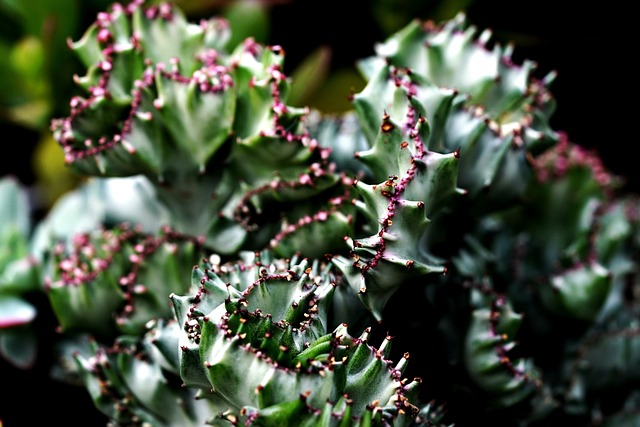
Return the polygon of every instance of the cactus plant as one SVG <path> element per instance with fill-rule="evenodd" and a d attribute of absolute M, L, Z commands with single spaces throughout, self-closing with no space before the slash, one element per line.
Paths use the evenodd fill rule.
<path fill-rule="evenodd" d="M 70 99 L 69 116 L 53 120 L 51 130 L 71 170 L 88 178 L 58 201 L 34 228 L 5 208 L 0 251 L 0 301 L 12 314 L 29 305 L 21 298 L 25 292 L 43 292 L 58 323 L 57 377 L 85 389 L 97 410 L 114 426 L 260 425 L 353 426 L 538 425 L 557 422 L 585 425 L 638 424 L 638 263 L 640 247 L 640 206 L 638 197 L 621 191 L 621 179 L 607 171 L 597 155 L 571 142 L 568 133 L 552 128 L 554 72 L 539 79 L 532 61 L 517 64 L 512 58 L 513 47 L 491 42 L 491 34 L 468 24 L 464 13 L 441 23 L 416 20 L 374 47 L 374 54 L 357 62 L 365 87 L 351 95 L 351 110 L 336 115 L 287 104 L 292 80 L 284 72 L 285 47 L 265 45 L 250 37 L 235 44 L 228 21 L 218 16 L 192 24 L 176 5 L 135 0 L 100 13 L 81 39 L 68 43 L 87 70 L 74 80 L 82 94 Z M 28 212 L 24 191 L 8 179 L 0 189 L 0 197 Z M 32 320 L 33 313 L 17 322 L 2 322 L 3 333 Z M 29 360 L 11 352 L 12 361 Z"/>

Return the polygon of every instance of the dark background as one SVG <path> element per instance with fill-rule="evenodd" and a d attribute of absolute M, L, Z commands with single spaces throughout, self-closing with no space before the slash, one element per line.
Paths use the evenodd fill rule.
<path fill-rule="evenodd" d="M 557 102 L 556 112 L 552 119 L 552 126 L 557 130 L 566 131 L 573 142 L 598 151 L 608 169 L 626 178 L 627 188 L 636 192 L 640 190 L 640 173 L 636 160 L 638 91 L 635 79 L 637 72 L 632 62 L 638 54 L 637 41 L 630 35 L 638 24 L 631 24 L 635 12 L 621 2 L 605 2 L 579 3 L 546 0 L 530 1 L 479 1 L 470 2 L 467 12 L 469 22 L 481 29 L 488 28 L 493 30 L 495 40 L 505 43 L 511 41 L 516 43 L 514 59 L 518 62 L 527 57 L 539 63 L 536 74 L 541 77 L 553 69 L 559 73 L 551 88 Z M 284 46 L 287 66 L 291 71 L 310 51 L 319 46 L 329 46 L 332 52 L 332 70 L 353 66 L 355 60 L 373 54 L 373 44 L 387 37 L 373 16 L 367 1 L 344 0 L 317 1 L 297 0 L 288 2 L 275 2 L 271 10 L 271 26 L 270 43 Z M 37 366 L 31 371 L 17 372 L 4 361 L 0 359 L 0 386 L 3 390 L 0 402 L 0 418 L 6 427 L 46 424 L 55 425 L 103 426 L 107 421 L 95 411 L 85 390 L 50 381 L 47 376 L 51 356 L 45 340 L 54 340 L 53 318 L 44 308 L 35 324 L 45 341 Z M 38 132 L 3 121 L 0 125 L 4 150 L 0 158 L 0 175 L 14 174 L 27 184 L 33 183 L 34 178 L 30 155 L 39 138 Z M 433 9 L 433 3 L 425 1 L 423 7 L 417 7 L 417 17 L 426 18 Z M 96 15 L 90 15 L 85 18 L 89 24 Z M 72 35 L 76 40 L 81 34 Z"/>

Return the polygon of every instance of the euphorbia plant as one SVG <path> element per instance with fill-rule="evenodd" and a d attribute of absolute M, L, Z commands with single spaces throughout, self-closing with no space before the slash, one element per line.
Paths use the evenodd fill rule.
<path fill-rule="evenodd" d="M 70 99 L 70 116 L 53 120 L 52 131 L 73 171 L 90 177 L 83 186 L 63 197 L 34 231 L 24 270 L 13 266 L 21 256 L 4 262 L 3 284 L 17 302 L 24 282 L 45 292 L 60 325 L 60 376 L 85 388 L 97 407 L 115 425 L 217 425 L 392 426 L 468 424 L 535 425 L 557 421 L 606 425 L 637 422 L 639 367 L 637 312 L 639 218 L 637 198 L 619 191 L 618 179 L 607 172 L 597 157 L 570 142 L 569 136 L 548 124 L 556 106 L 550 88 L 555 76 L 535 77 L 533 63 L 514 64 L 510 48 L 488 47 L 490 33 L 479 33 L 461 14 L 444 23 L 413 21 L 356 64 L 367 84 L 351 97 L 353 110 L 338 115 L 287 105 L 291 79 L 284 72 L 285 47 L 262 45 L 251 38 L 230 46 L 230 26 L 222 17 L 191 24 L 175 6 L 134 1 L 102 12 L 81 39 L 70 44 L 88 71 L 75 79 L 82 93 Z M 2 240 L 15 246 L 16 236 Z"/>

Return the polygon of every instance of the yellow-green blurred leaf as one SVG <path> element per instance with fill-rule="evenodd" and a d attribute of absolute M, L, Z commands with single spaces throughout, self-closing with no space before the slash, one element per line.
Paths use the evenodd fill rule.
<path fill-rule="evenodd" d="M 45 204 L 50 207 L 61 195 L 74 188 L 80 183 L 80 177 L 69 170 L 64 161 L 63 151 L 51 134 L 46 134 L 40 141 L 36 147 L 33 156 L 33 169 L 36 174 L 36 180 Z"/>
<path fill-rule="evenodd" d="M 248 37 L 253 37 L 257 42 L 266 43 L 270 30 L 270 21 L 268 8 L 265 3 L 255 0 L 239 0 L 231 3 L 223 9 L 222 14 L 229 22 L 231 27 L 231 39 L 228 46 L 236 46 Z"/>
<path fill-rule="evenodd" d="M 309 102 L 309 106 L 326 113 L 341 113 L 353 109 L 350 98 L 353 93 L 361 91 L 365 85 L 364 80 L 356 70 L 352 68 L 344 68 L 331 73 L 314 98 Z"/>
<path fill-rule="evenodd" d="M 305 58 L 291 74 L 292 84 L 288 103 L 294 106 L 301 107 L 308 105 L 317 94 L 322 85 L 326 81 L 330 66 L 331 58 L 331 51 L 329 47 L 321 46 Z"/>

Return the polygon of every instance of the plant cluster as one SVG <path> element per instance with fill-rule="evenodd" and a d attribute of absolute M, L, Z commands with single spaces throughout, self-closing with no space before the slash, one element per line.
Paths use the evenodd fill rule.
<path fill-rule="evenodd" d="M 176 6 L 135 1 L 110 6 L 71 47 L 87 70 L 74 80 L 82 94 L 70 99 L 70 115 L 52 121 L 51 130 L 70 169 L 87 179 L 60 199 L 40 222 L 30 224 L 28 192 L 11 176 L 0 181 L 0 349 L 7 360 L 26 368 L 36 355 L 37 338 L 30 326 L 37 312 L 23 295 L 31 291 L 45 294 L 59 325 L 57 377 L 84 388 L 112 426 L 254 425 L 259 426 L 460 426 L 477 424 L 533 426 L 555 422 L 599 426 L 635 426 L 640 419 L 640 325 L 638 321 L 640 238 L 640 204 L 637 196 L 621 192 L 620 178 L 609 173 L 596 155 L 572 143 L 568 134 L 549 126 L 556 103 L 550 90 L 555 74 L 537 78 L 533 61 L 513 62 L 513 46 L 501 46 L 467 23 L 464 13 L 442 23 L 416 20 L 374 47 L 375 54 L 356 63 L 367 85 L 349 96 L 353 109 L 337 115 L 288 105 L 291 80 L 284 72 L 285 47 L 262 45 L 250 37 L 235 45 L 228 22 L 218 16 L 192 24 Z"/>

